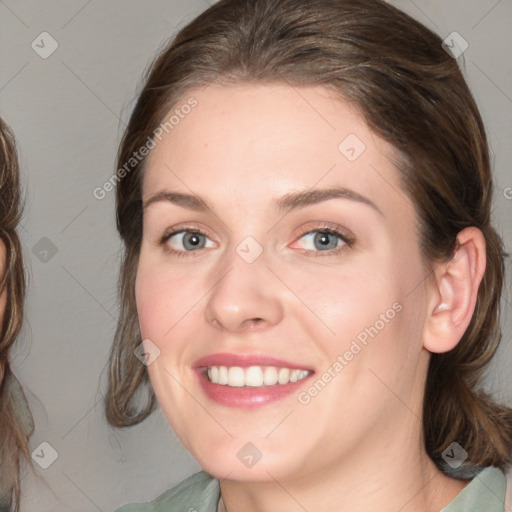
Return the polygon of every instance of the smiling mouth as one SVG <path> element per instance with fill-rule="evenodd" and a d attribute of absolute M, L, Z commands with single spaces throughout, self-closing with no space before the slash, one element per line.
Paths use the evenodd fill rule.
<path fill-rule="evenodd" d="M 312 372 L 308 370 L 296 369 L 272 366 L 252 366 L 245 368 L 237 366 L 207 366 L 206 376 L 211 383 L 231 387 L 258 387 L 284 385 L 297 382 L 309 376 Z"/>

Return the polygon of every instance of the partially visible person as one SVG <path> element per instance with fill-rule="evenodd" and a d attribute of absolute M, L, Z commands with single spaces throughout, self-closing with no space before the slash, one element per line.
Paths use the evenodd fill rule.
<path fill-rule="evenodd" d="M 19 510 L 20 492 L 20 472 L 22 461 L 26 460 L 30 465 L 30 457 L 28 447 L 28 440 L 34 428 L 33 420 L 21 387 L 10 368 L 10 352 L 22 325 L 24 300 L 26 284 L 20 241 L 17 232 L 22 210 L 19 177 L 19 168 L 15 141 L 13 133 L 7 124 L 0 118 L 0 512 L 13 512 Z"/>
<path fill-rule="evenodd" d="M 158 404 L 180 441 L 203 468 L 150 503 L 125 505 L 117 512 L 270 512 L 320 511 L 325 512 L 503 512 L 512 452 L 512 410 L 482 391 L 481 377 L 500 343 L 500 302 L 504 270 L 504 245 L 491 223 L 493 184 L 487 139 L 480 113 L 455 59 L 444 50 L 442 38 L 383 0 L 220 0 L 184 27 L 152 63 L 118 151 L 117 225 L 125 247 L 120 283 L 121 312 L 111 355 L 106 414 L 112 426 L 125 427 L 143 421 Z"/>

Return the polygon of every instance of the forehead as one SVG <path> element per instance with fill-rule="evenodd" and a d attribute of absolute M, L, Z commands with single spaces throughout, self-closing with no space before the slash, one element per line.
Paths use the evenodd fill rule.
<path fill-rule="evenodd" d="M 381 203 L 397 200 L 398 174 L 390 160 L 394 152 L 391 146 L 371 132 L 359 112 L 326 88 L 318 86 L 298 87 L 285 84 L 244 84 L 227 86 L 211 85 L 205 88 L 192 90 L 181 98 L 164 119 L 161 140 L 155 138 L 156 145 L 151 151 L 146 163 L 143 190 L 144 198 L 166 188 L 188 193 L 193 192 L 211 198 L 214 203 L 228 204 L 235 199 L 247 205 L 254 204 L 294 191 L 315 187 L 342 186 L 367 195 L 378 196 Z M 390 196 L 386 199 L 383 188 L 386 184 Z"/>

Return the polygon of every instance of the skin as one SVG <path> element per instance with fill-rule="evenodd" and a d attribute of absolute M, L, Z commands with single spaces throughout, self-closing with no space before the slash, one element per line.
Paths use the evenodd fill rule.
<path fill-rule="evenodd" d="M 413 206 L 400 187 L 396 168 L 392 165 L 393 148 L 373 134 L 356 111 L 323 88 L 249 84 L 209 87 L 191 92 L 178 105 L 193 96 L 199 104 L 150 152 L 143 183 L 143 202 L 162 191 L 192 192 L 206 199 L 213 208 L 201 213 L 166 201 L 154 202 L 144 210 L 143 237 L 136 283 L 136 299 L 142 336 L 157 345 L 161 355 L 147 368 L 161 408 L 179 438 L 204 469 L 221 480 L 221 491 L 227 511 L 299 510 L 408 512 L 438 510 L 447 504 L 468 484 L 440 474 L 424 450 L 421 427 L 421 405 L 430 353 L 451 350 L 461 338 L 473 312 L 478 285 L 485 266 L 483 238 L 476 228 L 460 232 L 457 258 L 429 270 L 420 254 Z M 295 394 L 255 410 L 232 409 L 210 401 L 202 391 L 192 367 L 198 358 L 218 352 L 264 354 L 302 364 L 321 376 L 366 328 L 373 325 L 396 302 L 403 308 L 307 405 L 300 404 Z M 376 207 L 349 198 L 333 199 L 282 214 L 276 210 L 273 200 L 291 192 L 342 186 L 370 200 Z M 325 252 L 303 235 L 323 228 L 325 222 L 339 226 L 355 241 L 337 254 Z M 186 251 L 180 235 L 160 244 L 163 235 L 190 222 L 207 234 L 205 249 Z M 367 149 L 352 163 L 337 148 L 348 134 L 356 134 Z M 250 265 L 235 250 L 247 236 L 253 236 L 264 252 Z M 236 453 L 249 441 L 263 454 L 251 469 L 240 462 Z M 181 250 L 183 258 L 171 253 L 169 249 Z"/>

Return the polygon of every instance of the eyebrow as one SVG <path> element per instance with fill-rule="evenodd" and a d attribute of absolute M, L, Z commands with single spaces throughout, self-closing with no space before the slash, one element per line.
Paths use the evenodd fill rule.
<path fill-rule="evenodd" d="M 367 198 L 349 189 L 341 187 L 330 187 L 332 188 L 308 190 L 299 192 L 289 193 L 279 198 L 274 201 L 277 210 L 282 213 L 316 204 L 333 199 L 347 199 L 370 206 L 382 216 L 384 215 L 377 205 Z M 213 205 L 201 197 L 197 195 L 178 192 L 165 191 L 161 191 L 148 198 L 143 204 L 143 208 L 146 209 L 152 204 L 159 202 L 169 202 L 178 206 L 200 212 L 213 211 Z"/>
<path fill-rule="evenodd" d="M 209 210 L 213 210 L 213 206 L 199 196 L 195 195 L 178 192 L 165 191 L 161 191 L 148 198 L 143 204 L 143 210 L 155 203 L 162 202 L 168 202 L 184 208 L 187 208 L 195 211 L 202 212 Z"/>

